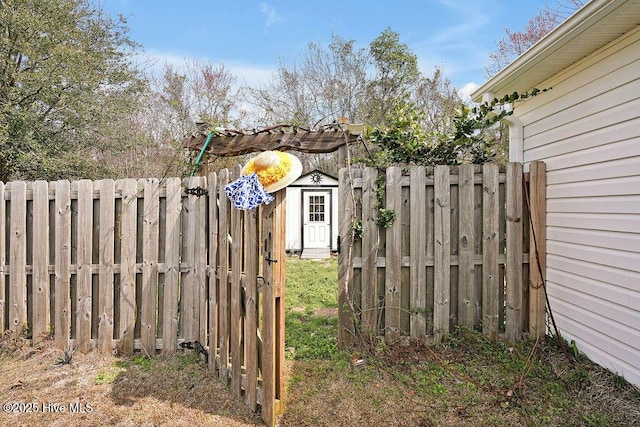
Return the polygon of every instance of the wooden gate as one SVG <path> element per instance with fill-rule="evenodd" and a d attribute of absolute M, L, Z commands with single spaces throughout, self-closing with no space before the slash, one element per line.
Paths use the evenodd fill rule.
<path fill-rule="evenodd" d="M 284 367 L 285 189 L 274 193 L 275 201 L 254 211 L 242 211 L 232 207 L 222 187 L 240 175 L 240 166 L 231 171 L 225 170 L 205 177 L 154 179 L 12 182 L 0 186 L 0 330 L 8 329 L 37 343 L 49 334 L 61 348 L 74 347 L 81 351 L 118 351 L 126 355 L 138 351 L 151 357 L 156 351 L 173 352 L 186 342 L 199 343 L 209 353 L 209 368 L 254 410 L 260 405 L 265 423 L 273 426 L 284 404 Z"/>
<path fill-rule="evenodd" d="M 285 261 L 286 189 L 274 193 L 275 201 L 251 211 L 242 211 L 233 207 L 224 193 L 224 186 L 240 176 L 240 167 L 236 166 L 231 173 L 224 169 L 217 176 L 213 173 L 208 175 L 209 254 L 210 264 L 218 266 L 208 274 L 209 322 L 209 344 L 210 354 L 209 365 L 237 396 L 243 396 L 247 405 L 255 411 L 260 404 L 263 420 L 270 426 L 275 425 L 277 417 L 284 409 L 285 396 L 284 367 L 285 311 L 284 303 L 285 289 Z"/>

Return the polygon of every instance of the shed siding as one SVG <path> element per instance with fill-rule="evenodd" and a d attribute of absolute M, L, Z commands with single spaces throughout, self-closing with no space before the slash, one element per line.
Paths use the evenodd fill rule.
<path fill-rule="evenodd" d="M 337 251 L 338 233 L 338 181 L 329 176 L 323 176 L 323 185 L 319 186 L 314 184 L 306 174 L 286 188 L 287 193 L 286 234 L 286 238 L 285 247 L 287 251 L 297 252 L 302 250 L 302 223 L 301 218 L 303 207 L 302 191 L 320 190 L 331 191 L 331 251 Z"/>
<path fill-rule="evenodd" d="M 547 165 L 547 283 L 551 306 L 558 324 L 566 339 L 575 340 L 579 349 L 596 362 L 622 375 L 630 382 L 640 386 L 640 28 L 613 42 L 541 85 L 554 88 L 517 106 L 515 112 L 524 124 L 524 161 L 543 160 Z"/>

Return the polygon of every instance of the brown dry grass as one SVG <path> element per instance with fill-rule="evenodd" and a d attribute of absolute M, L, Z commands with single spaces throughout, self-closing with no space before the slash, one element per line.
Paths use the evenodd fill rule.
<path fill-rule="evenodd" d="M 366 365 L 353 368 L 344 353 L 329 360 L 287 360 L 287 408 L 279 422 L 280 426 L 477 426 L 528 425 L 595 426 L 640 426 L 640 392 L 619 378 L 585 360 L 574 366 L 548 341 L 540 344 L 530 371 L 525 365 L 533 343 L 523 343 L 513 347 L 491 342 L 480 335 L 461 333 L 435 348 L 420 346 L 384 346 L 365 356 Z M 18 402 L 35 403 L 38 413 L 0 413 L 0 426 L 247 426 L 264 425 L 257 414 L 251 413 L 241 400 L 231 394 L 192 353 L 179 353 L 169 356 L 122 358 L 96 353 L 74 354 L 71 364 L 57 364 L 63 353 L 46 341 L 34 348 L 4 337 L 0 342 L 0 403 Z M 63 404 L 66 413 L 42 413 L 43 404 Z M 89 413 L 69 413 L 69 403 L 92 407 Z"/>
<path fill-rule="evenodd" d="M 204 366 L 192 355 L 158 356 L 152 362 L 142 357 L 131 359 L 119 358 L 94 352 L 87 354 L 74 354 L 71 364 L 57 364 L 63 352 L 46 342 L 34 348 L 25 346 L 19 341 L 5 339 L 0 345 L 0 404 L 15 402 L 29 404 L 30 413 L 12 413 L 0 412 L 0 426 L 8 426 L 173 426 L 248 426 L 263 425 L 258 415 L 253 413 L 221 383 L 208 374 Z M 50 404 L 63 405 L 65 413 L 42 413 Z M 85 413 L 69 413 L 69 404 L 82 404 Z"/>

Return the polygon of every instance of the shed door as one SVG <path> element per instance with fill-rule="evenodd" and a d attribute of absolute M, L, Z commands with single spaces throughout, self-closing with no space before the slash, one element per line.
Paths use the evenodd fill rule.
<path fill-rule="evenodd" d="M 311 248 L 329 248 L 331 241 L 330 229 L 331 197 L 331 191 L 309 191 L 303 193 L 303 216 L 302 220 L 303 228 L 303 243 L 304 249 Z"/>

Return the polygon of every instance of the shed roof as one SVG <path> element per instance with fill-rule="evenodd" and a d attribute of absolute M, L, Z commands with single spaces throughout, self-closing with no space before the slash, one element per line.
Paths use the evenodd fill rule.
<path fill-rule="evenodd" d="M 471 94 L 473 101 L 481 101 L 483 94 L 490 93 L 499 98 L 514 91 L 521 93 L 538 86 L 551 77 L 574 64 L 591 53 L 640 25 L 640 0 L 592 0 L 485 83 Z"/>
<path fill-rule="evenodd" d="M 320 130 L 311 130 L 284 124 L 248 131 L 217 128 L 205 152 L 220 156 L 236 156 L 258 151 L 275 150 L 291 150 L 308 153 L 327 153 L 335 151 L 341 146 L 356 142 L 361 138 L 363 126 L 359 125 L 337 124 L 324 125 Z M 201 150 L 209 134 L 202 131 L 198 131 L 183 141 L 183 148 L 194 150 Z"/>

